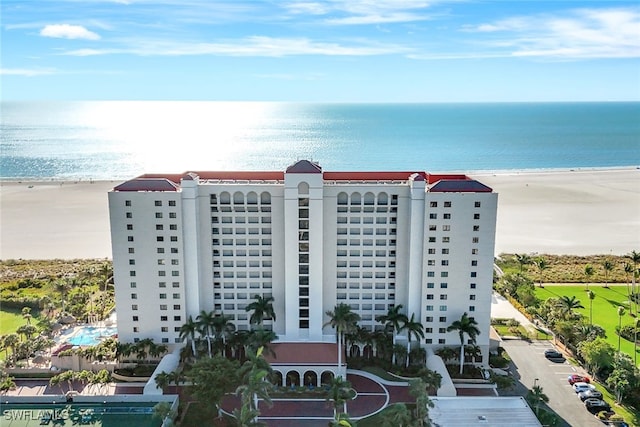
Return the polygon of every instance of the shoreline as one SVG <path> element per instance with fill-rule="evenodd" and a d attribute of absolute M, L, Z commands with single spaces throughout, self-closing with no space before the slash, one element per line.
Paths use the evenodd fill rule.
<path fill-rule="evenodd" d="M 604 166 L 582 167 L 544 168 L 501 169 L 489 170 L 490 169 L 470 170 L 452 170 L 440 171 L 434 170 L 425 172 L 433 174 L 462 174 L 481 177 L 492 175 L 508 176 L 515 175 L 555 174 L 562 173 L 568 173 L 622 171 L 627 171 L 640 170 L 640 165 L 625 165 L 623 166 Z M 0 177 L 0 185 L 7 183 L 36 183 L 40 184 L 53 183 L 67 183 L 71 184 L 92 183 L 105 183 L 105 182 L 118 183 L 126 181 L 146 173 L 142 172 L 138 175 L 134 175 L 124 178 L 94 179 L 90 177 L 69 177 L 65 178 L 55 177 Z M 160 172 L 158 173 L 176 174 L 180 174 L 187 171 L 180 172 Z"/>
<path fill-rule="evenodd" d="M 545 253 L 563 255 L 625 254 L 640 248 L 640 167 L 629 166 L 609 168 L 538 169 L 462 172 L 490 187 L 498 194 L 498 205 L 495 254 L 506 253 Z M 107 192 L 124 180 L 36 180 L 0 180 L 0 259 L 44 259 L 111 258 L 111 254 Z"/>

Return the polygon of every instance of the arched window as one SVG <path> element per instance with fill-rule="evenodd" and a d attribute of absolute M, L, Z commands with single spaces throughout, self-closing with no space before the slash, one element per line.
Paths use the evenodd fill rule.
<path fill-rule="evenodd" d="M 340 205 L 347 205 L 348 203 L 348 196 L 346 193 L 342 192 L 338 194 L 337 199 L 337 204 Z"/>
<path fill-rule="evenodd" d="M 270 193 L 266 192 L 262 192 L 264 193 L 261 193 L 261 203 L 264 204 L 271 204 L 271 197 Z"/>
<path fill-rule="evenodd" d="M 249 192 L 247 195 L 247 204 L 254 205 L 258 204 L 257 203 L 257 193 L 253 192 Z"/>
<path fill-rule="evenodd" d="M 309 193 L 309 187 L 308 183 L 304 182 L 301 182 L 298 186 L 298 193 L 301 194 L 308 195 Z"/>
<path fill-rule="evenodd" d="M 388 197 L 387 193 L 383 192 L 382 192 L 378 194 L 378 204 L 381 205 L 388 205 Z"/>
<path fill-rule="evenodd" d="M 244 204 L 244 194 L 240 192 L 235 192 L 234 195 L 234 204 Z"/>
<path fill-rule="evenodd" d="M 351 194 L 351 205 L 360 205 L 361 203 L 361 194 L 357 192 L 355 192 Z"/>
<path fill-rule="evenodd" d="M 375 201 L 375 197 L 373 193 L 370 192 L 366 192 L 364 196 L 364 205 L 374 205 Z"/>
<path fill-rule="evenodd" d="M 230 204 L 230 194 L 227 192 L 222 192 L 220 195 L 220 204 Z"/>

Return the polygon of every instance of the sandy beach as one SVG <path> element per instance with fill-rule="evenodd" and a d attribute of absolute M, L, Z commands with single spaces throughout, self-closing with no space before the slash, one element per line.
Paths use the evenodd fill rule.
<path fill-rule="evenodd" d="M 503 252 L 569 254 L 581 255 L 598 254 L 623 254 L 640 249 L 640 168 L 606 169 L 566 171 L 473 173 L 469 174 L 499 192 L 499 202 L 496 241 L 496 255 Z M 0 182 L 0 259 L 111 258 L 107 192 L 121 181 L 38 182 Z"/>

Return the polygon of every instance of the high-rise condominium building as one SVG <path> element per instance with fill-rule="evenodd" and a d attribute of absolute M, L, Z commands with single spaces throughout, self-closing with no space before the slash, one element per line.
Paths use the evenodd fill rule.
<path fill-rule="evenodd" d="M 237 329 L 250 329 L 249 316 L 245 308 L 257 295 L 274 297 L 275 322 L 265 322 L 278 336 L 280 342 L 335 342 L 335 330 L 328 326 L 326 313 L 340 303 L 348 304 L 361 318 L 359 325 L 372 331 L 384 327 L 374 319 L 400 303 L 403 312 L 421 322 L 426 332 L 421 345 L 433 348 L 460 345 L 458 333 L 446 328 L 465 313 L 475 318 L 482 333 L 476 338 L 486 360 L 488 349 L 497 199 L 492 189 L 464 175 L 417 172 L 325 172 L 314 162 L 301 160 L 281 172 L 191 172 L 175 175 L 144 175 L 116 186 L 109 194 L 109 200 L 119 340 L 129 342 L 152 337 L 156 343 L 180 344 L 179 329 L 191 315 L 194 319 L 203 310 L 230 315 Z"/>

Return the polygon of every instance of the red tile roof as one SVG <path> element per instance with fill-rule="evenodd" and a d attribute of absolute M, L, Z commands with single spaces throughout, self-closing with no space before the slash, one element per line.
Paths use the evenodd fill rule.
<path fill-rule="evenodd" d="M 166 178 L 137 178 L 125 182 L 115 187 L 114 186 L 114 191 L 164 191 L 162 192 L 171 191 L 177 191 L 180 185 Z"/>
<path fill-rule="evenodd" d="M 272 365 L 290 364 L 301 365 L 337 365 L 337 343 L 276 343 L 271 345 L 276 355 L 275 359 L 269 354 L 265 355 L 265 359 Z"/>
<path fill-rule="evenodd" d="M 434 186 L 429 189 L 429 192 L 472 192 L 476 193 L 487 192 L 492 192 L 493 190 L 489 187 L 475 180 L 467 179 L 469 180 L 448 180 L 444 179 L 437 182 Z"/>
<path fill-rule="evenodd" d="M 425 177 L 428 175 L 424 172 L 324 172 L 323 177 L 325 180 L 344 181 L 406 181 L 413 175 L 417 173 L 420 176 Z"/>

